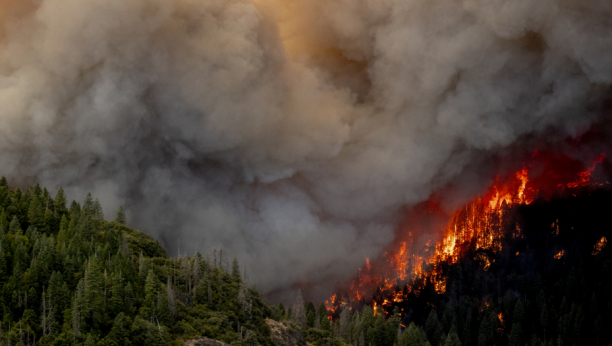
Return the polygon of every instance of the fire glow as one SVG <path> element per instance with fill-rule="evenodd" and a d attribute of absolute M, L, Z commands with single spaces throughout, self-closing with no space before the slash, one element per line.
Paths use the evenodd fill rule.
<path fill-rule="evenodd" d="M 364 302 L 373 306 L 375 311 L 387 313 L 385 308 L 404 301 L 411 292 L 417 295 L 427 284 L 431 284 L 439 294 L 446 293 L 446 284 L 442 265 L 455 264 L 469 252 L 474 254 L 474 259 L 482 265 L 483 270 L 488 271 L 495 260 L 491 256 L 502 251 L 502 238 L 507 236 L 506 230 L 512 229 L 510 236 L 514 238 L 522 237 L 521 230 L 518 224 L 511 226 L 511 209 L 517 206 L 531 204 L 535 198 L 543 193 L 552 194 L 559 190 L 574 189 L 593 185 L 600 186 L 604 184 L 591 182 L 591 176 L 597 165 L 605 160 L 603 155 L 596 158 L 595 162 L 585 170 L 578 170 L 561 177 L 546 171 L 552 169 L 545 164 L 544 172 L 531 181 L 528 173 L 534 165 L 527 165 L 505 179 L 498 177 L 486 193 L 473 201 L 465 205 L 448 217 L 448 222 L 444 229 L 442 239 L 433 245 L 430 239 L 424 246 L 419 244 L 418 234 L 431 234 L 432 231 L 413 228 L 415 218 L 422 216 L 424 210 L 431 213 L 442 213 L 440 206 L 431 199 L 420 209 L 416 208 L 399 229 L 396 237 L 395 250 L 387 252 L 383 258 L 372 263 L 367 258 L 365 266 L 360 269 L 358 275 L 352 280 L 348 289 L 342 293 L 337 292 L 325 303 L 331 315 L 339 308 L 337 296 L 341 296 L 351 302 Z M 608 243 L 603 237 L 594 247 L 593 255 L 597 253 Z M 559 235 L 559 219 L 552 224 L 553 233 Z M 554 258 L 559 259 L 565 254 L 562 249 Z M 540 153 L 535 152 L 533 157 L 539 157 Z"/>
<path fill-rule="evenodd" d="M 600 253 L 602 249 L 606 247 L 607 243 L 607 239 L 606 237 L 602 237 L 594 246 L 594 249 L 592 255 L 596 255 Z"/>

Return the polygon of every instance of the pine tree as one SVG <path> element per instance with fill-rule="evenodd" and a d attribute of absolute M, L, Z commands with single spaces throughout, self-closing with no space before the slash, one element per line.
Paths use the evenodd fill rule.
<path fill-rule="evenodd" d="M 238 300 L 241 305 L 243 313 L 246 319 L 249 320 L 251 319 L 252 304 L 252 300 L 249 296 L 248 291 L 245 284 L 243 283 L 240 287 L 238 295 Z"/>
<path fill-rule="evenodd" d="M 172 287 L 170 277 L 168 277 L 167 281 L 166 290 L 169 309 L 173 318 L 175 318 L 177 313 L 176 301 L 175 300 L 174 291 Z"/>
<path fill-rule="evenodd" d="M 307 318 L 304 306 L 304 302 L 301 290 L 298 290 L 295 302 L 292 309 L 291 317 L 292 321 L 301 327 L 306 327 Z"/>
<path fill-rule="evenodd" d="M 524 322 L 525 316 L 525 312 L 522 302 L 521 304 L 521 299 L 518 299 L 514 309 L 513 319 L 512 322 L 521 324 Z"/>
<path fill-rule="evenodd" d="M 40 199 L 38 195 L 34 194 L 29 206 L 28 211 L 28 220 L 29 224 L 33 226 L 42 231 L 44 231 L 45 227 L 44 218 L 44 210 L 40 202 Z"/>
<path fill-rule="evenodd" d="M 234 257 L 232 265 L 232 269 L 231 273 L 232 277 L 238 280 L 240 279 L 240 270 L 238 261 L 236 257 Z"/>
<path fill-rule="evenodd" d="M 19 220 L 18 221 L 17 216 L 13 216 L 11 223 L 10 221 L 9 230 L 9 234 L 16 234 L 21 228 L 21 226 Z"/>
<path fill-rule="evenodd" d="M 154 273 L 153 270 L 149 270 L 146 279 L 144 290 L 145 297 L 140 310 L 141 315 L 146 318 L 155 315 L 155 310 L 158 293 L 158 286 L 157 278 Z"/>
<path fill-rule="evenodd" d="M 338 320 L 339 328 L 339 333 L 338 337 L 342 338 L 346 340 L 349 340 L 350 334 L 350 325 L 352 318 L 352 311 L 348 308 L 348 304 L 346 304 L 344 309 L 341 311 L 339 321 Z"/>
<path fill-rule="evenodd" d="M 120 224 L 126 225 L 127 223 L 126 215 L 122 206 L 119 206 L 119 207 L 116 213 L 115 219 L 114 221 Z"/>
<path fill-rule="evenodd" d="M 124 308 L 124 289 L 123 280 L 120 275 L 116 275 L 112 280 L 111 295 L 109 302 L 109 310 L 112 316 L 116 316 L 122 312 Z"/>
<path fill-rule="evenodd" d="M 508 345 L 511 346 L 523 346 L 523 338 L 522 331 L 521 327 L 519 323 L 513 323 L 512 328 L 511 335 L 510 333 Z"/>
<path fill-rule="evenodd" d="M 544 340 L 546 340 L 546 329 L 548 325 L 548 312 L 546 303 L 544 303 L 540 314 L 540 324 L 542 328 L 544 336 Z"/>
<path fill-rule="evenodd" d="M 286 313 L 285 309 L 282 303 L 283 302 L 279 303 L 277 307 L 278 313 L 281 318 L 285 317 Z"/>
<path fill-rule="evenodd" d="M 415 324 L 412 322 L 409 326 L 404 332 L 401 339 L 400 338 L 399 346 L 422 346 L 423 341 L 421 334 Z"/>
<path fill-rule="evenodd" d="M 84 215 L 92 216 L 94 211 L 94 202 L 90 192 L 88 193 L 83 203 L 82 211 L 86 214 Z"/>
<path fill-rule="evenodd" d="M 450 332 L 449 333 L 444 344 L 444 346 L 462 346 L 462 344 L 456 332 Z"/>
<path fill-rule="evenodd" d="M 73 300 L 71 312 L 71 323 L 73 338 L 73 345 L 76 345 L 76 337 L 80 334 L 81 320 L 81 315 L 77 297 L 76 296 Z"/>
<path fill-rule="evenodd" d="M 305 303 L 305 307 L 307 319 L 307 323 L 306 324 L 308 328 L 312 328 L 315 324 L 316 316 L 316 310 L 313 303 L 309 301 Z"/>
<path fill-rule="evenodd" d="M 319 306 L 316 312 L 317 314 L 317 318 L 321 327 L 322 330 L 326 330 L 326 331 L 330 330 L 330 323 L 328 317 L 328 313 L 327 308 L 323 302 L 319 305 Z"/>
<path fill-rule="evenodd" d="M 425 331 L 427 335 L 428 339 L 433 341 L 433 343 L 437 345 L 440 336 L 436 336 L 438 337 L 437 339 L 435 334 L 438 324 L 439 324 L 436 312 L 432 309 L 429 314 L 426 321 L 425 326 Z"/>
<path fill-rule="evenodd" d="M 54 207 L 55 211 L 61 214 L 67 213 L 66 204 L 67 203 L 63 188 L 60 187 L 58 191 L 54 200 Z"/>
<path fill-rule="evenodd" d="M 92 215 L 94 219 L 104 219 L 104 214 L 102 206 L 99 200 L 96 198 L 93 203 L 92 210 Z"/>

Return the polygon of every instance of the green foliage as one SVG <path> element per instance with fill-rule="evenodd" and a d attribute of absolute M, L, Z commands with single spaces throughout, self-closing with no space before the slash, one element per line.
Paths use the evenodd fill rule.
<path fill-rule="evenodd" d="M 399 346 L 422 346 L 423 342 L 421 334 L 415 324 L 411 323 L 402 336 L 399 343 Z"/>
<path fill-rule="evenodd" d="M 114 221 L 120 224 L 126 225 L 127 223 L 127 219 L 124 210 L 122 206 L 119 206 L 118 210 L 117 210 L 115 219 Z"/>
<path fill-rule="evenodd" d="M 197 337 L 203 335 L 229 343 L 238 343 L 238 326 L 248 333 L 248 340 L 254 344 L 272 345 L 265 319 L 278 312 L 266 303 L 255 289 L 247 289 L 242 283 L 238 263 L 234 261 L 231 275 L 211 265 L 199 255 L 177 259 L 167 258 L 165 250 L 149 235 L 125 226 L 125 215 L 121 207 L 114 223 L 106 221 L 99 201 L 88 194 L 82 205 L 73 200 L 68 210 L 64 191 L 60 188 L 53 200 L 46 189 L 37 186 L 21 190 L 9 190 L 5 179 L 0 179 L 0 303 L 4 314 L 0 322 L 0 344 L 19 344 L 21 340 L 37 340 L 36 346 L 92 345 L 99 346 L 142 346 L 173 345 L 188 337 Z M 241 291 L 243 301 L 238 300 Z"/>

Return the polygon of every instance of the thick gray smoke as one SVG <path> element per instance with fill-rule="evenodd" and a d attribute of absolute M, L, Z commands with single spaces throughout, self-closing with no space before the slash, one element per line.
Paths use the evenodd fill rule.
<path fill-rule="evenodd" d="M 392 240 L 398 209 L 427 199 L 431 192 L 453 181 L 474 163 L 495 155 L 524 138 L 554 134 L 558 139 L 583 133 L 600 120 L 599 107 L 612 82 L 612 3 L 606 0 L 455 0 L 70 0 L 6 1 L 1 2 L 0 77 L 0 172 L 17 185 L 37 181 L 53 189 L 63 185 L 70 197 L 80 200 L 90 191 L 101 200 L 109 220 L 120 203 L 127 209 L 129 224 L 156 236 L 172 253 L 202 251 L 221 245 L 237 256 L 251 273 L 251 280 L 264 290 L 281 290 L 304 281 L 321 283 L 315 297 L 326 294 L 335 280 L 351 276 L 367 257 L 375 256 Z"/>

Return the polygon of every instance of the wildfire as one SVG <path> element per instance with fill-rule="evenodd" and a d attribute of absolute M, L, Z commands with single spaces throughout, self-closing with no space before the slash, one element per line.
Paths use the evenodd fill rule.
<path fill-rule="evenodd" d="M 474 258 L 476 260 L 478 260 L 485 265 L 483 266 L 484 271 L 488 271 L 491 265 L 491 262 L 486 254 L 482 253 L 477 253 Z"/>
<path fill-rule="evenodd" d="M 557 219 L 556 221 L 552 223 L 551 228 L 553 229 L 552 234 L 559 235 L 559 220 Z"/>
<path fill-rule="evenodd" d="M 502 312 L 499 312 L 497 315 L 498 318 L 501 324 L 503 324 L 503 316 Z"/>
<path fill-rule="evenodd" d="M 365 295 L 377 291 L 372 303 L 375 314 L 388 308 L 407 299 L 407 294 L 413 293 L 418 296 L 419 292 L 430 283 L 439 295 L 446 292 L 446 280 L 442 269 L 444 264 L 455 264 L 469 252 L 476 254 L 474 259 L 480 262 L 485 271 L 489 270 L 495 261 L 490 259 L 489 254 L 502 251 L 502 240 L 511 222 L 511 209 L 516 206 L 532 203 L 536 195 L 544 191 L 550 194 L 554 193 L 555 189 L 575 188 L 589 185 L 592 174 L 598 164 L 603 161 L 604 156 L 599 156 L 587 170 L 581 172 L 574 163 L 574 173 L 561 176 L 555 175 L 553 171 L 546 171 L 536 176 L 536 182 L 532 184 L 529 173 L 530 165 L 525 166 L 504 181 L 498 177 L 487 193 L 462 207 L 449 217 L 447 226 L 439 225 L 444 229 L 443 236 L 439 242 L 432 244 L 430 240 L 425 244 L 419 242 L 417 234 L 423 234 L 423 230 L 418 229 L 419 219 L 407 220 L 403 229 L 399 231 L 401 241 L 397 242 L 396 250 L 385 253 L 386 263 L 377 262 L 373 269 L 369 259 L 353 280 L 349 289 L 343 295 L 350 301 L 362 301 Z M 432 198 L 429 202 L 423 204 L 421 211 L 435 215 L 446 215 Z M 326 303 L 328 310 L 333 314 L 339 305 L 335 292 Z M 597 254 L 608 243 L 604 236 L 595 246 L 593 254 Z M 517 222 L 510 235 L 514 238 L 523 237 L 520 226 Z M 559 235 L 559 219 L 551 224 L 553 234 Z M 562 250 L 553 257 L 558 260 L 563 257 L 564 251 Z M 533 157 L 542 159 L 542 153 L 534 153 Z M 558 165 L 567 166 L 567 159 Z M 504 322 L 501 313 L 497 316 Z"/>
<path fill-rule="evenodd" d="M 579 177 L 579 179 L 574 182 L 567 184 L 566 186 L 570 188 L 573 188 L 586 186 L 590 184 L 590 178 L 592 173 L 596 167 L 599 163 L 603 162 L 605 156 L 601 155 L 596 160 L 590 168 L 585 171 L 578 173 Z"/>
<path fill-rule="evenodd" d="M 401 291 L 397 292 L 395 292 L 394 295 L 393 301 L 398 303 L 403 301 L 404 299 L 404 297 Z"/>
<path fill-rule="evenodd" d="M 329 299 L 324 302 L 325 305 L 328 310 L 335 311 L 336 307 L 336 303 L 335 305 L 337 295 L 334 293 Z"/>
<path fill-rule="evenodd" d="M 592 253 L 592 255 L 596 255 L 600 253 L 603 248 L 605 248 L 607 244 L 607 238 L 604 236 L 594 245 L 594 249 Z"/>

